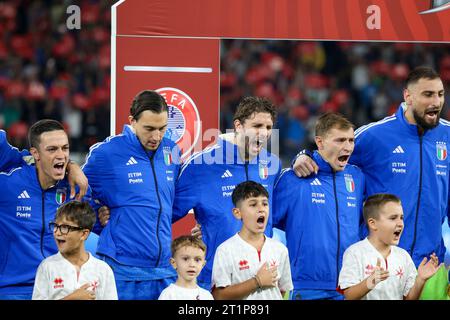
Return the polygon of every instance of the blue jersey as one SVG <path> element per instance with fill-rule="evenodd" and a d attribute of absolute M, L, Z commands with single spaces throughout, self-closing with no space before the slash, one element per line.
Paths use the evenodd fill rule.
<path fill-rule="evenodd" d="M 349 246 L 360 239 L 359 231 L 362 221 L 362 205 L 364 194 L 364 177 L 360 169 L 355 166 L 349 165 L 342 171 L 334 172 L 331 167 L 317 152 L 313 153 L 313 158 L 320 168 L 318 174 L 305 178 L 298 178 L 292 169 L 284 170 L 276 184 L 274 192 L 273 209 L 273 222 L 274 226 L 286 231 L 286 238 L 291 264 L 292 279 L 295 289 L 336 290 L 338 283 L 338 277 L 342 264 L 343 253 Z"/>
<path fill-rule="evenodd" d="M 30 156 L 29 152 L 26 150 L 20 152 L 17 148 L 14 147 L 9 144 L 6 138 L 6 133 L 4 130 L 0 130 L 0 171 L 5 172 L 24 164 L 23 159 L 24 156 Z"/>
<path fill-rule="evenodd" d="M 61 204 L 69 200 L 70 192 L 70 187 L 66 179 L 57 182 L 55 186 L 45 190 L 41 189 L 35 165 L 25 165 L 4 173 L 0 173 L 0 185 L 5 186 L 0 194 L 0 293 L 7 294 L 31 294 L 36 271 L 40 263 L 44 258 L 57 253 L 57 248 L 53 235 L 53 231 L 48 228 L 49 222 L 54 220 L 57 209 Z"/>
<path fill-rule="evenodd" d="M 173 216 L 175 221 L 186 215 L 190 209 L 194 210 L 195 218 L 201 226 L 203 240 L 207 247 L 207 262 L 198 279 L 207 286 L 211 281 L 212 265 L 216 249 L 220 244 L 234 235 L 241 229 L 241 222 L 235 218 L 232 213 L 233 206 L 231 196 L 234 189 L 239 183 L 250 180 L 260 183 L 267 189 L 270 196 L 272 194 L 274 183 L 281 170 L 279 158 L 263 149 L 258 156 L 247 162 L 241 160 L 236 145 L 223 139 L 219 139 L 218 143 L 192 156 L 182 167 L 177 185 Z M 272 236 L 272 229 L 271 214 L 265 231 L 268 236 Z M 271 208 L 271 196 L 268 202 Z"/>
<path fill-rule="evenodd" d="M 450 123 L 445 120 L 441 119 L 439 125 L 433 129 L 425 131 L 423 135 L 418 135 L 417 126 L 409 124 L 404 115 L 404 105 L 401 105 L 396 114 L 374 123 L 369 124 L 358 129 L 355 133 L 355 149 L 351 157 L 350 162 L 360 167 L 365 174 L 368 196 L 377 193 L 391 193 L 396 195 L 401 199 L 404 213 L 404 230 L 398 245 L 410 253 L 417 267 L 424 257 L 428 257 L 433 251 L 437 254 L 440 260 L 444 262 L 445 248 L 442 236 L 442 224 L 449 210 L 449 158 L 447 154 L 447 143 L 449 143 Z"/>
<path fill-rule="evenodd" d="M 86 160 L 83 170 L 89 181 L 93 194 L 93 198 L 110 209 L 110 219 L 100 235 L 98 243 L 97 253 L 107 256 L 125 265 L 138 267 L 165 268 L 174 273 L 169 261 L 170 257 L 172 208 L 175 192 L 175 181 L 179 171 L 179 150 L 175 143 L 165 137 L 156 151 L 146 151 L 130 126 L 125 126 L 122 134 L 107 138 L 104 142 L 98 143 L 92 146 Z"/>

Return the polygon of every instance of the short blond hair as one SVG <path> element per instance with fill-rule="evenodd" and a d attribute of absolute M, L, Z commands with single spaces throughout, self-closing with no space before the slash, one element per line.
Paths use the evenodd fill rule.
<path fill-rule="evenodd" d="M 342 115 L 338 113 L 328 112 L 319 117 L 316 123 L 315 130 L 315 136 L 325 136 L 330 130 L 335 128 L 339 130 L 347 130 L 351 128 L 353 129 L 354 125 L 347 119 Z"/>
<path fill-rule="evenodd" d="M 194 236 L 188 235 L 182 235 L 172 241 L 171 248 L 172 257 L 174 257 L 176 253 L 180 248 L 190 246 L 188 247 L 193 247 L 201 249 L 205 254 L 206 256 L 206 246 L 204 242 L 199 238 Z"/>

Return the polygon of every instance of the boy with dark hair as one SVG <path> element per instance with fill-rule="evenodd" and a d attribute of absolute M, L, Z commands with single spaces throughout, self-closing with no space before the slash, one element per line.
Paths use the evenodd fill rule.
<path fill-rule="evenodd" d="M 206 247 L 202 240 L 197 237 L 189 235 L 183 235 L 173 240 L 171 247 L 172 257 L 170 260 L 172 266 L 177 271 L 178 277 L 177 281 L 163 290 L 158 300 L 214 300 L 210 292 L 197 285 L 197 276 L 205 265 Z"/>
<path fill-rule="evenodd" d="M 429 261 L 424 257 L 417 270 L 408 252 L 398 246 L 404 226 L 403 219 L 403 211 L 400 199 L 396 196 L 391 194 L 374 194 L 368 198 L 364 204 L 364 218 L 369 230 L 369 236 L 365 239 L 350 246 L 344 253 L 343 264 L 339 277 L 340 288 L 344 290 L 345 298 L 351 300 L 355 299 L 374 300 L 414 300 L 418 299 L 426 281 L 436 273 L 439 268 L 438 258 L 433 252 Z"/>
<path fill-rule="evenodd" d="M 233 215 L 237 220 L 242 220 L 242 226 L 240 231 L 232 237 L 224 242 L 218 247 L 214 258 L 212 279 L 213 287 L 213 295 L 215 299 L 278 300 L 283 299 L 284 293 L 292 289 L 291 273 L 287 248 L 282 243 L 263 235 L 269 219 L 269 193 L 262 185 L 252 181 L 247 181 L 239 184 L 232 193 L 233 206 Z"/>
<path fill-rule="evenodd" d="M 113 272 L 106 263 L 96 258 L 86 251 L 84 244 L 96 221 L 95 213 L 89 204 L 85 202 L 72 201 L 65 204 L 58 209 L 54 222 L 50 222 L 49 226 L 53 233 L 59 252 L 45 259 L 39 266 L 36 275 L 32 299 L 37 300 L 117 300 L 117 294 Z"/>

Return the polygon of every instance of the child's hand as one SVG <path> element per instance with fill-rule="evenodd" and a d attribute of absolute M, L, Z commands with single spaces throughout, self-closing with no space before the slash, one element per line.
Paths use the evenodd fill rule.
<path fill-rule="evenodd" d="M 426 280 L 433 276 L 437 271 L 439 268 L 439 260 L 437 256 L 436 256 L 434 252 L 431 256 L 430 254 L 430 261 L 429 259 L 427 263 L 427 259 L 425 256 L 424 258 L 420 264 L 418 268 L 418 275 L 422 280 Z"/>
<path fill-rule="evenodd" d="M 96 297 L 95 292 L 92 291 L 87 289 L 92 285 L 90 283 L 86 283 L 81 287 L 65 298 L 65 299 L 70 300 L 95 300 Z"/>
<path fill-rule="evenodd" d="M 278 275 L 277 268 L 276 266 L 271 268 L 269 268 L 268 264 L 264 263 L 257 273 L 256 277 L 257 276 L 259 280 L 261 285 L 263 288 L 268 287 L 275 287 L 277 283 Z"/>
<path fill-rule="evenodd" d="M 381 267 L 381 262 L 380 258 L 377 258 L 377 263 L 375 268 L 372 274 L 368 277 L 366 282 L 368 289 L 372 290 L 379 282 L 386 280 L 389 276 L 389 271 L 388 271 Z"/>

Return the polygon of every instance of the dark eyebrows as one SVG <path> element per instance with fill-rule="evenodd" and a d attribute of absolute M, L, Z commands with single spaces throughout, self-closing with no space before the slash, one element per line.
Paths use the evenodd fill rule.
<path fill-rule="evenodd" d="M 167 124 L 159 128 L 156 128 L 152 126 L 144 126 L 145 129 L 151 131 L 165 129 L 163 128 L 167 127 Z"/>
<path fill-rule="evenodd" d="M 59 147 L 60 146 L 52 145 L 48 145 L 50 146 L 46 146 L 45 149 L 47 150 L 54 149 L 58 149 Z M 66 144 L 60 147 L 63 149 L 68 148 L 71 146 L 68 144 Z"/>

